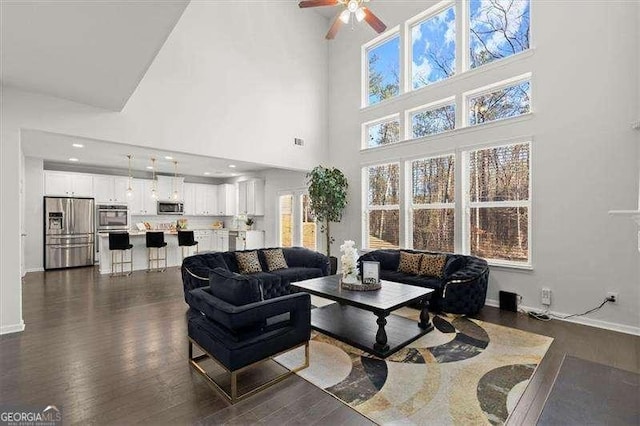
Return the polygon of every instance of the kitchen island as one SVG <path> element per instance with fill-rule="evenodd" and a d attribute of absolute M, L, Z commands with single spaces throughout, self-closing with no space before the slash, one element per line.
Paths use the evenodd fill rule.
<path fill-rule="evenodd" d="M 228 241 L 229 235 L 227 229 L 188 229 L 194 231 L 194 236 L 198 243 L 198 252 L 211 251 L 224 251 L 228 250 Z M 130 239 L 133 249 L 125 251 L 125 260 L 129 260 L 129 256 L 133 254 L 133 270 L 146 270 L 148 267 L 148 250 L 146 246 L 146 231 L 139 231 L 129 231 Z M 167 245 L 166 249 L 167 253 L 167 267 L 173 267 L 182 265 L 182 248 L 178 246 L 177 231 L 169 230 L 157 230 L 151 232 L 164 232 L 164 238 Z M 98 233 L 98 245 L 99 270 L 101 274 L 107 274 L 111 273 L 111 253 L 108 248 L 109 244 L 108 233 Z M 189 254 L 195 253 L 195 247 L 189 247 Z M 120 252 L 116 252 L 117 262 L 120 258 Z M 160 257 L 163 257 L 164 249 L 160 249 Z M 159 262 L 160 266 L 164 266 L 164 262 Z M 187 255 L 187 248 L 185 248 L 185 255 Z M 129 265 L 124 265 L 126 270 Z M 155 252 L 155 248 L 151 250 Z M 155 253 L 151 253 L 155 257 Z"/>

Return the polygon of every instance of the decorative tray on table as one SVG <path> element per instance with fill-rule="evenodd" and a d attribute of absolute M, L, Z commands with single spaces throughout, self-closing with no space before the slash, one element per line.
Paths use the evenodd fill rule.
<path fill-rule="evenodd" d="M 348 290 L 357 291 L 371 291 L 380 289 L 381 285 L 380 281 L 371 283 L 363 283 L 359 278 L 358 281 L 354 283 L 346 283 L 341 280 L 341 288 Z"/>

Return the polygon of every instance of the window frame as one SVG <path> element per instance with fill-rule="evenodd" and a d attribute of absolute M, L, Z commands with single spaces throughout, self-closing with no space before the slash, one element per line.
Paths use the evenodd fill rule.
<path fill-rule="evenodd" d="M 404 48 L 404 38 L 400 31 L 400 25 L 389 29 L 361 46 L 361 107 L 366 108 L 380 105 L 390 100 L 396 99 L 407 91 L 404 90 L 405 84 L 405 60 L 403 56 Z M 381 101 L 374 104 L 369 104 L 369 69 L 368 52 L 378 47 L 396 37 L 397 36 L 399 40 L 399 64 L 398 73 L 399 82 L 398 95 Z"/>
<path fill-rule="evenodd" d="M 533 114 L 534 110 L 533 81 L 531 71 L 523 74 L 493 83 L 474 89 L 462 93 L 462 108 L 460 112 L 460 116 L 462 120 L 463 128 L 476 128 L 487 124 L 494 123 L 526 116 Z M 505 117 L 490 121 L 474 124 L 470 124 L 470 102 L 472 98 L 492 93 L 504 89 L 524 83 L 529 82 L 529 112 L 515 116 Z"/>
<path fill-rule="evenodd" d="M 462 201 L 461 210 L 463 214 L 462 219 L 461 238 L 462 236 L 462 254 L 471 255 L 471 210 L 474 208 L 493 208 L 526 207 L 528 212 L 527 217 L 527 246 L 528 258 L 526 262 L 513 261 L 498 259 L 492 259 L 486 258 L 489 265 L 519 269 L 533 270 L 532 219 L 532 201 L 533 195 L 532 191 L 533 173 L 533 138 L 522 138 L 515 140 L 505 141 L 467 147 L 460 150 L 460 154 L 462 162 L 461 172 L 460 176 L 462 180 Z M 522 144 L 528 144 L 529 148 L 529 177 L 528 200 L 524 201 L 516 201 L 482 202 L 470 200 L 470 173 L 469 169 L 471 152 L 495 148 L 513 146 Z"/>
<path fill-rule="evenodd" d="M 308 190 L 305 188 L 298 188 L 300 189 L 286 190 L 281 190 L 276 193 L 276 215 L 277 219 L 275 224 L 277 239 L 276 239 L 278 246 L 284 247 L 282 243 L 282 227 L 280 207 L 280 198 L 283 196 L 292 196 L 292 211 L 291 218 L 292 224 L 291 247 L 299 246 L 303 247 L 304 240 L 303 229 L 303 197 L 308 195 Z M 316 222 L 316 248 L 319 247 L 318 241 L 320 232 Z"/>
<path fill-rule="evenodd" d="M 528 0 L 529 4 L 529 44 L 528 48 L 508 56 L 497 59 L 474 68 L 471 67 L 471 55 L 470 51 L 471 45 L 471 0 L 461 0 L 461 9 L 465 16 L 464 27 L 464 38 L 463 42 L 464 50 L 463 52 L 464 72 L 472 72 L 476 70 L 482 70 L 491 65 L 500 64 L 504 61 L 513 58 L 523 55 L 534 49 L 534 39 L 533 22 L 534 0 Z"/>
<path fill-rule="evenodd" d="M 361 169 L 361 179 L 362 214 L 361 247 L 365 250 L 372 250 L 369 246 L 369 213 L 372 211 L 392 211 L 397 210 L 399 219 L 398 228 L 399 237 L 398 245 L 401 249 L 405 243 L 405 235 L 403 232 L 403 214 L 402 207 L 405 201 L 404 193 L 406 186 L 403 177 L 403 162 L 400 160 L 390 160 L 392 161 L 379 162 L 363 165 Z M 393 165 L 398 164 L 398 204 L 374 205 L 369 205 L 369 168 L 374 167 Z"/>
<path fill-rule="evenodd" d="M 454 216 L 454 231 L 453 240 L 455 253 L 457 245 L 456 239 L 457 229 L 457 219 L 459 215 L 457 206 L 458 194 L 458 176 L 459 172 L 458 155 L 457 151 L 450 151 L 448 152 L 437 153 L 429 155 L 405 160 L 405 176 L 404 180 L 407 187 L 407 193 L 405 206 L 406 240 L 407 247 L 413 249 L 414 248 L 414 218 L 415 210 L 433 210 L 452 209 Z M 413 199 L 413 163 L 417 161 L 422 161 L 436 159 L 446 157 L 452 157 L 454 165 L 454 194 L 453 201 L 449 203 L 438 203 L 414 204 Z"/>
<path fill-rule="evenodd" d="M 446 81 L 468 70 L 463 68 L 463 64 L 460 55 L 460 43 L 459 36 L 461 28 L 460 18 L 465 19 L 460 12 L 465 8 L 459 6 L 460 1 L 452 0 L 442 0 L 418 14 L 405 21 L 404 26 L 404 39 L 402 43 L 404 47 L 404 65 L 405 70 L 404 81 L 404 93 L 414 92 L 419 91 L 432 86 L 441 82 Z M 412 28 L 432 18 L 452 6 L 454 11 L 456 33 L 455 40 L 455 71 L 453 75 L 447 78 L 416 88 L 413 87 L 413 56 L 412 52 L 413 48 Z"/>
<path fill-rule="evenodd" d="M 405 128 L 404 140 L 398 142 L 427 138 L 433 136 L 445 134 L 458 129 L 457 124 L 458 110 L 456 102 L 456 96 L 455 95 L 409 109 L 404 111 L 404 130 Z M 413 137 L 413 116 L 418 113 L 435 110 L 448 105 L 453 105 L 455 115 L 454 128 L 445 131 L 417 137 Z"/>
<path fill-rule="evenodd" d="M 402 121 L 399 113 L 395 113 L 377 119 L 362 123 L 361 128 L 361 150 L 366 150 L 373 149 L 385 146 L 395 145 L 403 141 Z M 381 145 L 370 147 L 368 145 L 368 131 L 370 127 L 380 124 L 386 123 L 397 119 L 399 126 L 399 140 L 395 142 L 389 144 Z"/>

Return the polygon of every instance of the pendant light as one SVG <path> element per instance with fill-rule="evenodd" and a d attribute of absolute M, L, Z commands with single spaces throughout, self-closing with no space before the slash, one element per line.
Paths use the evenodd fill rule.
<path fill-rule="evenodd" d="M 179 198 L 179 194 L 177 188 L 177 168 L 178 162 L 174 160 L 173 162 L 174 164 L 174 177 L 172 182 L 173 190 L 172 196 L 172 200 L 177 201 Z"/>
<path fill-rule="evenodd" d="M 133 194 L 132 183 L 131 164 L 132 158 L 133 157 L 130 153 L 128 156 L 127 154 L 128 162 L 128 187 L 126 191 L 126 197 L 128 198 L 132 198 Z"/>
<path fill-rule="evenodd" d="M 151 196 L 152 198 L 157 200 L 158 198 L 157 188 L 156 171 L 155 163 L 156 159 L 153 157 L 151 158 L 152 166 L 152 185 Z"/>

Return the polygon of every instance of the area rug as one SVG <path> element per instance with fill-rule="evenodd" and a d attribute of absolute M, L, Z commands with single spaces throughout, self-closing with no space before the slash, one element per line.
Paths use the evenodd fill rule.
<path fill-rule="evenodd" d="M 311 359 L 309 367 L 297 374 L 345 403 L 378 424 L 503 424 L 523 393 L 529 381 L 552 342 L 552 338 L 459 316 L 439 315 L 431 317 L 436 329 L 384 360 L 314 331 L 310 347 Z M 302 362 L 303 350 L 299 349 L 277 357 L 277 361 L 286 367 L 293 368 Z M 395 313 L 418 321 L 419 311 L 407 307 Z"/>

